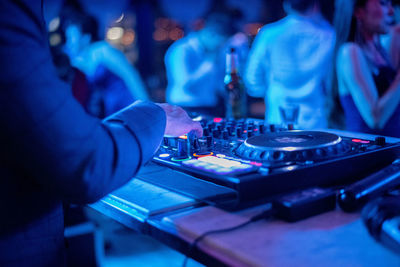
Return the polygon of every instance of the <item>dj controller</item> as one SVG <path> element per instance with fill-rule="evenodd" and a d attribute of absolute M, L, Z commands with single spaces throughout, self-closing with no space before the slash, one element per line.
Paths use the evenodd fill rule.
<path fill-rule="evenodd" d="M 293 130 L 293 126 L 285 127 L 274 125 L 265 125 L 264 121 L 255 119 L 231 120 L 219 118 L 204 119 L 198 118 L 202 125 L 204 130 L 203 136 L 199 138 L 190 133 L 176 138 L 164 138 L 163 143 L 153 159 L 155 163 L 189 175 L 195 179 L 202 179 L 236 191 L 240 203 L 267 198 L 280 194 L 313 187 L 328 187 L 346 184 L 356 181 L 389 164 L 400 155 L 400 144 L 388 142 L 385 137 L 375 137 L 370 140 L 357 138 L 357 133 L 352 136 L 322 131 L 313 131 Z"/>

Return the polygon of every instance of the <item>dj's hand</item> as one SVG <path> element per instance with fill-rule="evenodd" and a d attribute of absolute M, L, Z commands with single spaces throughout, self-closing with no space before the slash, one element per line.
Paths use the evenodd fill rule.
<path fill-rule="evenodd" d="M 165 103 L 158 103 L 159 106 L 165 111 L 167 120 L 166 121 L 166 126 L 164 134 L 166 136 L 176 137 L 194 131 L 197 137 L 201 137 L 203 133 L 203 130 L 199 122 L 193 121 L 188 115 L 181 107 L 175 106 Z"/>

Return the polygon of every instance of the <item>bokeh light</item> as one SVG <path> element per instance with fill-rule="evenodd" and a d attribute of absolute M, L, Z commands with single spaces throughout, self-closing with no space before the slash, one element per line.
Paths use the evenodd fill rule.
<path fill-rule="evenodd" d="M 113 28 L 109 28 L 106 35 L 108 40 L 117 40 L 121 38 L 124 34 L 124 29 L 120 27 L 111 27 Z"/>

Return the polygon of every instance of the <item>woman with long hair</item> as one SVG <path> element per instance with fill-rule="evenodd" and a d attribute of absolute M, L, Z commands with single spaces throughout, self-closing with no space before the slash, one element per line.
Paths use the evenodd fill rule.
<path fill-rule="evenodd" d="M 393 19 L 393 8 L 390 0 L 336 0 L 336 7 L 337 13 L 335 17 L 334 24 L 337 33 L 336 56 L 336 78 L 334 82 L 333 91 L 337 90 L 344 116 L 347 130 L 383 135 L 400 137 L 400 63 L 399 56 L 400 50 L 399 31 L 393 31 L 397 36 L 392 37 L 392 43 L 388 49 L 384 49 L 380 42 L 380 36 L 390 32 Z"/>

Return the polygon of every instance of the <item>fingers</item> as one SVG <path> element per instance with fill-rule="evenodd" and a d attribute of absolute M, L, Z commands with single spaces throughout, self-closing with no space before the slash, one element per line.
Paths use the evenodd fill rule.
<path fill-rule="evenodd" d="M 183 135 L 188 134 L 191 132 L 197 137 L 202 137 L 203 135 L 203 128 L 202 128 L 200 123 L 199 122 L 195 122 L 190 119 L 190 120 L 180 121 L 173 123 L 166 130 L 165 134 L 170 137 L 175 137 Z"/>
<path fill-rule="evenodd" d="M 182 109 L 183 114 L 182 115 L 183 121 L 181 122 L 187 125 L 187 129 L 186 130 L 183 134 L 187 134 L 190 132 L 194 132 L 197 138 L 198 137 L 202 137 L 203 135 L 203 129 L 200 123 L 192 120 L 184 110 Z"/>
<path fill-rule="evenodd" d="M 186 134 L 190 132 L 190 131 L 194 131 L 197 137 L 202 137 L 203 133 L 203 130 L 200 123 L 192 120 L 184 109 L 178 106 L 171 105 L 166 103 L 157 104 L 165 111 L 167 118 L 166 128 L 164 135 L 167 136 L 174 137 Z"/>
<path fill-rule="evenodd" d="M 194 131 L 196 136 L 198 137 L 202 137 L 203 135 L 203 129 L 200 123 L 198 122 L 193 122 L 192 132 L 193 131 Z"/>

